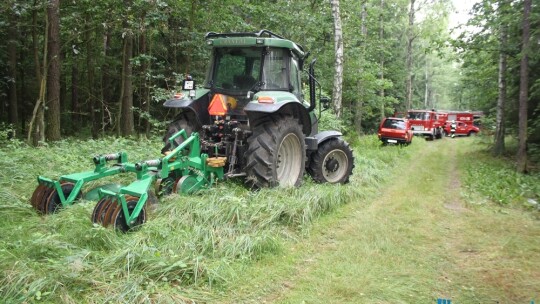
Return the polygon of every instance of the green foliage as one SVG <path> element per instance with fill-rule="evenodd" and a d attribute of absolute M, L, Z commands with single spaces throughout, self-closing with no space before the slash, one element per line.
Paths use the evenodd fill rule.
<path fill-rule="evenodd" d="M 486 150 L 482 150 L 476 149 L 465 157 L 462 161 L 466 170 L 463 177 L 464 185 L 470 194 L 476 194 L 502 205 L 526 205 L 528 198 L 540 202 L 540 174 L 536 172 L 529 175 L 524 175 L 516 172 L 512 161 L 505 159 L 495 158 Z"/>
<path fill-rule="evenodd" d="M 517 114 L 520 82 L 519 75 L 521 52 L 521 32 L 523 7 L 522 2 L 495 0 L 482 0 L 475 5 L 472 12 L 472 17 L 468 22 L 471 30 L 463 32 L 454 44 L 461 53 L 462 65 L 462 74 L 460 86 L 463 105 L 471 109 L 478 109 L 495 118 L 498 95 L 498 65 L 501 52 L 507 57 L 506 83 L 507 91 L 505 111 L 505 122 L 507 133 L 517 135 L 519 118 Z M 538 120 L 540 100 L 535 84 L 540 78 L 539 70 L 540 65 L 539 44 L 531 43 L 529 66 L 529 106 L 528 121 L 530 138 L 528 142 L 535 143 L 540 142 Z M 540 8 L 533 6 L 531 16 L 531 24 L 537 24 L 540 20 Z M 540 32 L 532 30 L 531 41 L 537 41 L 540 36 Z M 507 32 L 507 40 L 504 44 L 500 38 L 502 32 Z"/>

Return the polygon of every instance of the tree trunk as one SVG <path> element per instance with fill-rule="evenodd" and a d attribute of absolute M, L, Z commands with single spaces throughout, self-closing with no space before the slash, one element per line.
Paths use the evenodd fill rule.
<path fill-rule="evenodd" d="M 111 81 L 109 64 L 107 62 L 108 51 L 110 47 L 111 39 L 111 35 L 109 30 L 103 35 L 103 44 L 102 55 L 104 59 L 104 62 L 101 68 L 101 102 L 99 106 L 99 122 L 93 122 L 97 124 L 95 127 L 96 128 L 94 136 L 97 138 L 98 131 L 100 128 L 103 132 L 105 129 L 107 117 L 105 113 L 110 113 L 108 109 L 109 102 L 112 100 L 111 88 L 110 83 Z"/>
<path fill-rule="evenodd" d="M 524 0 L 522 35 L 522 45 L 520 71 L 519 105 L 519 129 L 518 136 L 519 140 L 517 156 L 517 171 L 521 173 L 527 173 L 528 170 L 527 165 L 527 127 L 528 93 L 528 67 L 529 51 L 530 29 L 530 19 L 529 19 L 532 3 L 531 5 L 532 0 Z"/>
<path fill-rule="evenodd" d="M 384 70 L 385 61 L 384 52 L 380 51 L 380 73 L 381 87 L 379 92 L 379 96 L 381 104 L 381 120 L 385 118 L 385 100 L 384 79 L 385 75 Z M 384 35 L 384 24 L 383 19 L 384 5 L 384 0 L 381 0 L 380 3 L 379 27 L 379 39 L 380 43 L 383 43 Z"/>
<path fill-rule="evenodd" d="M 43 64 L 40 63 L 37 33 L 38 26 L 37 25 L 37 10 L 33 10 L 32 15 L 32 38 L 34 58 L 35 70 L 36 78 L 39 84 L 39 95 L 35 104 L 29 124 L 27 138 L 27 143 L 30 145 L 36 146 L 45 140 L 44 104 L 46 93 L 47 63 L 48 45 L 48 32 L 49 26 L 48 15 L 45 13 L 45 30 L 44 34 L 45 40 L 43 46 Z M 37 7 L 37 1 L 34 2 L 34 7 Z M 40 70 L 43 66 L 43 72 Z"/>
<path fill-rule="evenodd" d="M 120 135 L 124 136 L 128 136 L 134 133 L 133 98 L 132 71 L 131 59 L 133 55 L 133 34 L 127 31 L 124 38 L 123 58 L 122 79 L 122 83 L 118 124 Z"/>
<path fill-rule="evenodd" d="M 406 86 L 406 90 L 407 110 L 412 108 L 413 104 L 412 105 L 413 89 L 413 75 L 412 71 L 413 63 L 413 42 L 415 38 L 414 33 L 414 24 L 415 10 L 414 6 L 415 4 L 415 0 L 410 0 L 409 21 L 408 25 L 407 38 L 406 68 L 407 75 Z"/>
<path fill-rule="evenodd" d="M 93 60 L 94 56 L 93 51 L 93 47 L 94 41 L 91 27 L 87 25 L 86 30 L 85 38 L 86 42 L 86 56 L 85 60 L 87 75 L 87 88 L 88 94 L 87 100 L 89 104 L 90 123 L 91 129 L 92 138 L 98 138 L 99 122 L 97 118 L 96 112 L 98 107 L 98 103 L 95 91 L 95 79 L 94 64 Z M 88 25 L 92 16 L 87 15 L 85 19 L 86 19 Z"/>
<path fill-rule="evenodd" d="M 149 79 L 147 79 L 146 75 L 149 74 L 149 64 L 145 58 L 141 66 L 142 74 L 141 97 L 141 106 L 142 112 L 146 115 L 143 115 L 143 127 L 145 135 L 148 137 L 150 132 L 150 123 L 149 119 L 150 111 L 150 100 Z M 148 50 L 147 49 L 146 31 L 142 31 L 140 38 L 140 53 L 146 55 Z"/>
<path fill-rule="evenodd" d="M 362 128 L 363 112 L 363 101 L 365 94 L 365 90 L 361 78 L 364 71 L 362 66 L 363 62 L 361 60 L 361 66 L 359 70 L 359 74 L 360 76 L 357 84 L 359 97 L 356 102 L 355 117 L 355 129 L 358 134 L 362 134 L 363 132 Z M 366 5 L 368 0 L 363 0 L 361 4 L 361 27 L 360 31 L 361 35 L 361 43 L 362 47 L 360 56 L 363 58 L 365 54 L 365 46 L 367 38 L 367 9 Z"/>
<path fill-rule="evenodd" d="M 424 108 L 428 110 L 428 106 L 429 102 L 428 103 L 429 97 L 429 73 L 428 69 L 429 63 L 429 59 L 427 55 L 425 58 L 426 59 L 425 66 L 425 83 L 424 102 Z"/>
<path fill-rule="evenodd" d="M 47 109 L 45 113 L 46 123 L 46 139 L 52 141 L 60 140 L 61 137 L 60 132 L 60 54 L 60 29 L 59 0 L 49 0 L 47 11 L 49 21 L 48 58 L 48 71 L 47 82 L 46 107 Z"/>
<path fill-rule="evenodd" d="M 81 123 L 79 96 L 79 74 L 78 63 L 77 59 L 73 58 L 72 68 L 71 75 L 71 101 L 72 111 L 71 116 L 72 124 L 72 133 L 76 133 L 79 131 Z"/>
<path fill-rule="evenodd" d="M 335 57 L 335 70 L 332 99 L 335 111 L 338 118 L 341 117 L 342 109 L 342 95 L 343 73 L 343 68 L 344 52 L 342 26 L 341 22 L 339 4 L 340 6 L 339 0 L 330 0 L 331 4 L 332 12 L 334 23 L 334 35 Z"/>
<path fill-rule="evenodd" d="M 8 32 L 8 43 L 7 43 L 9 63 L 8 67 L 9 71 L 9 76 L 10 80 L 8 85 L 10 90 L 8 91 L 9 97 L 9 123 L 12 124 L 14 129 L 17 130 L 18 126 L 18 109 L 17 86 L 17 56 L 18 58 L 17 49 L 18 32 L 17 25 L 17 19 L 15 13 L 10 13 L 10 24 Z"/>
<path fill-rule="evenodd" d="M 496 109 L 496 125 L 494 143 L 492 153 L 497 156 L 503 154 L 505 149 L 505 128 L 504 121 L 505 117 L 506 89 L 506 83 L 507 57 L 505 50 L 507 43 L 507 30 L 506 25 L 501 25 L 499 41 L 500 43 L 499 60 L 498 83 L 498 97 Z"/>

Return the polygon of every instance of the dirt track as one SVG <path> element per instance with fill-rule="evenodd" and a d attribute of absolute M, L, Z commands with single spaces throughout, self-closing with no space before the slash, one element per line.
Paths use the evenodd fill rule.
<path fill-rule="evenodd" d="M 267 280 L 254 279 L 255 286 L 247 286 L 225 302 L 280 303 L 435 303 L 437 299 L 451 299 L 453 303 L 529 303 L 534 299 L 540 301 L 540 225 L 528 213 L 507 207 L 502 213 L 497 205 L 480 205 L 463 199 L 459 165 L 456 160 L 470 148 L 469 139 L 446 139 L 441 141 L 429 142 L 419 156 L 414 158 L 403 168 L 396 171 L 392 184 L 386 187 L 376 199 L 368 202 L 356 202 L 346 206 L 330 219 L 323 219 L 312 232 L 310 238 L 296 245 L 280 260 L 254 266 L 258 274 L 266 276 Z"/>

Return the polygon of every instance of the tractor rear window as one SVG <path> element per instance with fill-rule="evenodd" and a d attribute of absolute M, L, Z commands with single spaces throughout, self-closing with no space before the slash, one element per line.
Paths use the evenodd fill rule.
<path fill-rule="evenodd" d="M 393 129 L 404 130 L 406 129 L 406 126 L 405 121 L 402 120 L 386 119 L 384 123 L 383 124 L 383 128 Z"/>
<path fill-rule="evenodd" d="M 252 88 L 258 79 L 259 77 L 262 53 L 260 48 L 223 48 L 217 50 L 217 54 L 212 83 L 214 87 L 220 89 L 246 91 Z"/>

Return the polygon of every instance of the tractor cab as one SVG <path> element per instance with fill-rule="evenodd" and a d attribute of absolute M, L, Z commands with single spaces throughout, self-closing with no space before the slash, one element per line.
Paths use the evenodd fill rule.
<path fill-rule="evenodd" d="M 208 33 L 206 37 L 208 45 L 212 47 L 212 57 L 203 87 L 211 92 L 209 94 L 220 94 L 225 95 L 227 100 L 231 101 L 228 105 L 228 113 L 234 115 L 244 114 L 243 109 L 253 98 L 255 94 L 269 95 L 263 92 L 275 91 L 277 95 L 285 96 L 289 99 L 302 103 L 303 101 L 301 82 L 301 74 L 303 59 L 307 57 L 300 46 L 266 30 L 255 33 L 240 33 L 226 34 Z M 263 98 L 261 102 L 270 102 L 273 100 Z M 289 93 L 285 95 L 278 92 Z"/>
<path fill-rule="evenodd" d="M 267 47 L 269 48 L 247 47 L 226 47 L 214 49 L 213 61 L 208 72 L 204 87 L 216 92 L 234 95 L 245 94 L 250 91 L 257 91 L 274 90 L 291 92 L 299 97 L 301 93 L 299 72 L 298 59 L 290 56 L 292 55 L 286 49 Z"/>

